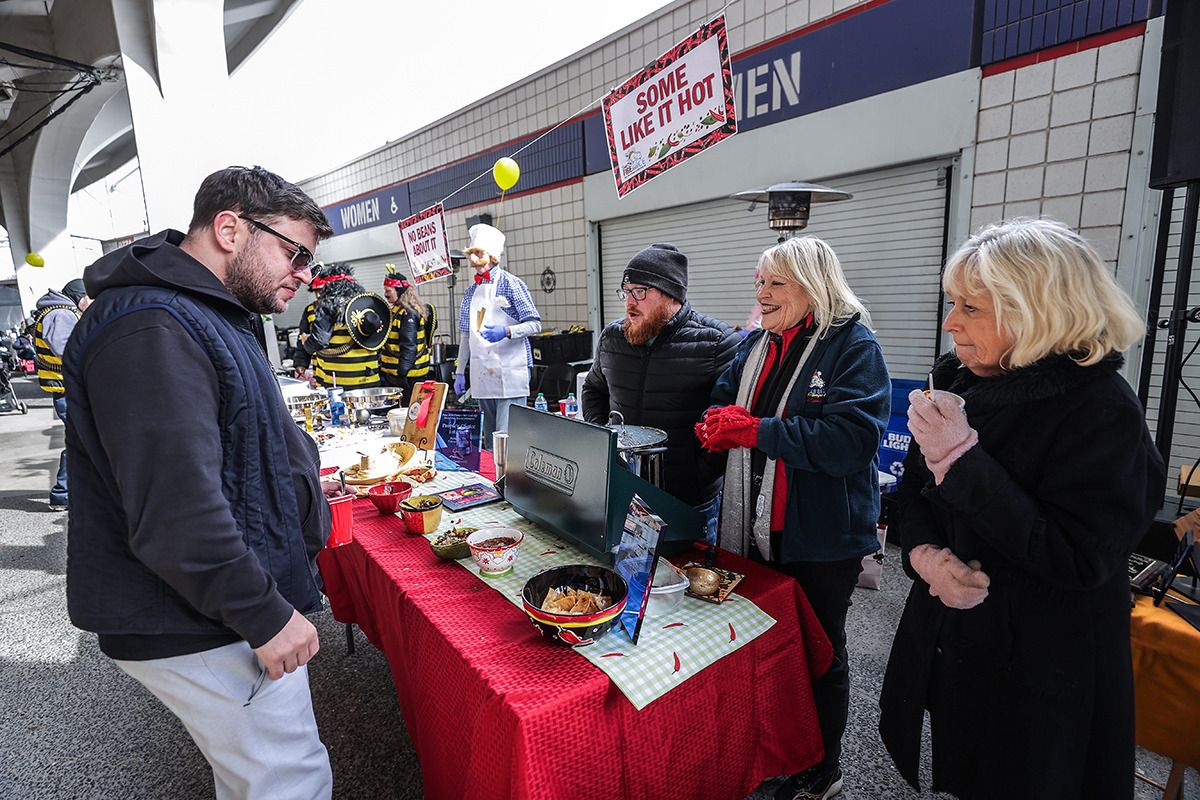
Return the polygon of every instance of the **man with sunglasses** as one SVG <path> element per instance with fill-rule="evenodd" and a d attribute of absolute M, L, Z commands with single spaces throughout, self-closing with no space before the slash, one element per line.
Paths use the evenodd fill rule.
<path fill-rule="evenodd" d="M 263 168 L 223 170 L 206 177 L 197 193 L 189 232 L 165 231 L 104 256 L 84 271 L 84 283 L 94 302 L 69 339 L 63 360 L 66 395 L 71 406 L 65 438 L 70 475 L 67 581 L 68 612 L 75 626 L 98 633 L 98 647 L 176 713 L 212 766 L 217 798 L 330 798 L 332 788 L 329 760 L 316 728 L 305 665 L 319 649 L 317 630 L 304 615 L 322 607 L 313 563 L 331 528 L 327 494 L 337 484 L 320 484 L 317 447 L 290 419 L 275 376 L 254 330 L 260 315 L 281 313 L 311 277 L 315 244 L 333 233 L 321 210 L 303 191 Z"/>
<path fill-rule="evenodd" d="M 696 508 L 706 517 L 708 539 L 715 542 L 717 514 L 726 454 L 704 451 L 693 432 L 693 425 L 703 417 L 713 386 L 732 360 L 741 337 L 727 324 L 695 311 L 687 301 L 688 259 L 674 244 L 660 243 L 641 250 L 626 266 L 618 294 L 625 304 L 625 317 L 606 326 L 600 334 L 593 363 L 581 390 L 581 408 L 585 421 L 606 425 L 610 412 L 619 411 L 627 424 L 659 428 L 668 434 L 663 470 L 664 487 L 671 494 Z"/>

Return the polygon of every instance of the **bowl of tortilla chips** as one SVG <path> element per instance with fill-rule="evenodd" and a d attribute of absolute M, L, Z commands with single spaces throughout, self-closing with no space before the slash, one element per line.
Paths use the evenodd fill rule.
<path fill-rule="evenodd" d="M 574 647 L 589 645 L 604 635 L 617 621 L 626 606 L 628 587 L 624 579 L 612 570 L 594 565 L 566 565 L 545 570 L 531 577 L 522 588 L 522 605 L 527 615 L 542 635 L 552 641 Z"/>

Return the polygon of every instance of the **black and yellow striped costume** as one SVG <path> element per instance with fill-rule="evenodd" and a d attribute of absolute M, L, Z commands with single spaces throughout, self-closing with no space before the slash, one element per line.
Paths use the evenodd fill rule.
<path fill-rule="evenodd" d="M 328 387 L 335 385 L 335 374 L 337 386 L 349 389 L 374 387 L 381 383 L 379 351 L 373 352 L 360 347 L 353 341 L 347 328 L 340 324 L 334 331 L 327 347 L 315 353 L 312 359 L 314 374 L 319 384 Z"/>
<path fill-rule="evenodd" d="M 312 364 L 312 356 L 303 348 L 301 336 L 306 338 L 310 333 L 315 316 L 316 299 L 305 308 L 298 326 L 298 343 L 293 356 L 294 367 L 309 368 Z"/>
<path fill-rule="evenodd" d="M 407 373 L 411 383 L 426 379 L 431 373 L 431 342 L 437 327 L 436 309 L 430 304 L 425 304 L 426 316 L 423 320 L 418 320 L 416 346 L 416 356 L 413 367 Z"/>
<path fill-rule="evenodd" d="M 61 356 L 54 354 L 44 337 L 43 320 L 50 312 L 58 310 L 70 310 L 78 319 L 82 314 L 77 306 L 66 304 L 54 304 L 37 309 L 33 316 L 35 321 L 34 332 L 35 365 L 40 386 L 45 392 L 61 395 L 64 391 Z"/>
<path fill-rule="evenodd" d="M 380 351 L 380 365 L 386 385 L 408 389 L 407 370 L 404 379 L 401 378 L 400 373 L 408 361 L 414 357 L 416 333 L 413 329 L 412 315 L 405 310 L 401 304 L 391 306 L 391 323 L 385 344 Z"/>
<path fill-rule="evenodd" d="M 430 344 L 437 324 L 435 308 L 425 303 L 426 316 L 423 320 L 415 313 L 398 305 L 392 306 L 392 323 L 386 342 L 380 353 L 381 369 L 389 386 L 410 387 L 416 382 L 427 378 L 431 371 L 431 353 Z M 410 367 L 405 371 L 404 380 L 400 379 L 399 372 L 410 362 Z"/>

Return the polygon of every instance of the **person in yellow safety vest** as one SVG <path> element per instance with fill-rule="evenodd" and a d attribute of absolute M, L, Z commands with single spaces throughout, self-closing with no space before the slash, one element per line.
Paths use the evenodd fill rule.
<path fill-rule="evenodd" d="M 428 378 L 431 371 L 430 345 L 437 322 L 435 307 L 422 301 L 416 289 L 403 274 L 396 272 L 394 265 L 387 264 L 388 274 L 384 281 L 384 297 L 392 309 L 392 325 L 386 342 L 380 354 L 381 367 L 386 385 L 402 388 L 406 398 L 414 384 Z"/>
<path fill-rule="evenodd" d="M 313 356 L 314 376 L 319 384 L 326 387 L 336 386 L 351 389 L 373 388 L 381 385 L 379 354 L 390 326 L 390 311 L 382 297 L 370 293 L 354 279 L 350 264 L 339 264 L 337 270 L 326 279 L 313 278 L 313 288 L 322 290 L 321 298 L 315 303 L 314 318 L 309 335 L 304 342 L 304 349 Z M 349 317 L 355 320 L 353 330 L 348 321 Z"/>
<path fill-rule="evenodd" d="M 38 300 L 34 314 L 34 359 L 40 387 L 54 397 L 54 413 L 66 424 L 66 409 L 62 371 L 62 353 L 71 334 L 83 311 L 90 302 L 81 279 L 74 279 L 66 284 L 61 292 L 50 290 Z M 65 510 L 68 498 L 66 457 L 65 450 L 60 453 L 59 466 L 55 484 L 50 490 L 49 501 L 50 510 Z"/>
<path fill-rule="evenodd" d="M 321 296 L 321 289 L 315 286 L 318 282 L 322 282 L 336 271 L 338 265 L 318 263 L 317 268 L 313 272 L 313 281 L 309 284 L 308 289 L 313 295 L 313 300 L 307 305 L 302 314 L 297 330 L 298 335 L 297 344 L 292 356 L 295 378 L 305 379 L 307 370 L 312 367 L 312 356 L 303 348 L 303 343 L 310 333 L 315 314 L 315 307 Z"/>

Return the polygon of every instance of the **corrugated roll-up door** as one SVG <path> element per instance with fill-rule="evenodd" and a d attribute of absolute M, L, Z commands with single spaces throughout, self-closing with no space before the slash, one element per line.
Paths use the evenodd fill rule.
<path fill-rule="evenodd" d="M 1169 454 L 1164 454 L 1168 462 L 1167 505 L 1174 506 L 1180 465 L 1190 467 L 1200 459 L 1200 340 L 1200 325 L 1190 323 L 1185 330 L 1182 352 L 1181 384 L 1178 389 Z M 1175 291 L 1184 215 L 1184 191 L 1176 190 L 1174 194 L 1170 229 L 1158 317 L 1163 320 L 1169 319 Z M 1147 422 L 1151 432 L 1157 439 L 1165 364 L 1168 330 L 1158 329 L 1153 352 L 1142 356 L 1153 358 L 1147 402 Z M 1195 308 L 1200 302 L 1200 241 L 1193 253 L 1193 265 L 1187 309 Z"/>
<path fill-rule="evenodd" d="M 851 200 L 813 205 L 807 233 L 829 241 L 840 258 L 850 286 L 866 304 L 893 378 L 923 379 L 937 353 L 939 283 L 944 237 L 949 159 L 900 166 L 820 181 L 854 195 Z M 768 227 L 766 204 L 759 204 L 748 214 L 749 203 L 725 198 L 604 222 L 601 226 L 601 314 L 608 322 L 623 315 L 623 305 L 615 295 L 626 262 L 640 250 L 653 242 L 674 242 L 689 258 L 689 300 L 697 310 L 736 326 L 744 323 L 754 304 L 753 271 L 761 252 L 776 243 L 777 235 Z"/>

